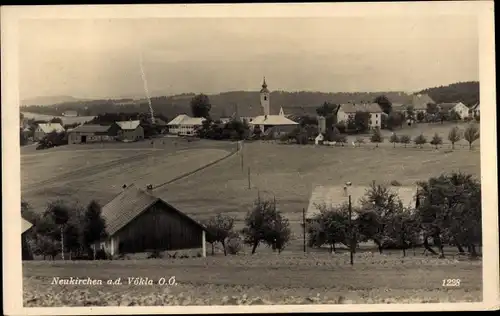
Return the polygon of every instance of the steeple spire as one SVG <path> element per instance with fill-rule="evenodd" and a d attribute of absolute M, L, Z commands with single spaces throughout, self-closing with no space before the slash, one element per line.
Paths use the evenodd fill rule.
<path fill-rule="evenodd" d="M 263 82 L 262 87 L 263 89 L 267 88 L 266 80 L 265 79 L 265 75 L 263 78 Z"/>

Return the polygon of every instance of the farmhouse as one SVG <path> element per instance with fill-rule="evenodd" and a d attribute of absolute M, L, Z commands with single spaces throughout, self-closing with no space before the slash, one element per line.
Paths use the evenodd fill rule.
<path fill-rule="evenodd" d="M 22 260 L 33 260 L 33 254 L 31 250 L 27 241 L 27 236 L 26 236 L 33 226 L 31 223 L 26 220 L 21 216 L 21 231 L 22 251 Z"/>
<path fill-rule="evenodd" d="M 430 98 L 431 97 L 427 94 L 415 94 L 417 95 L 413 95 L 411 104 L 416 115 L 419 112 L 426 113 L 428 104 L 436 104 L 436 102 Z"/>
<path fill-rule="evenodd" d="M 320 212 L 322 204 L 327 207 L 337 207 L 348 203 L 348 196 L 351 195 L 351 203 L 353 208 L 360 207 L 362 198 L 364 198 L 366 193 L 369 188 L 368 186 L 351 186 L 347 187 L 343 186 L 316 186 L 313 190 L 305 216 L 308 221 L 314 218 Z M 397 193 L 402 202 L 404 207 L 416 207 L 416 195 L 417 191 L 416 187 L 398 187 L 390 187 L 392 192 Z"/>
<path fill-rule="evenodd" d="M 338 110 L 337 114 L 337 118 L 338 122 L 342 122 L 346 123 L 350 119 L 354 119 L 356 112 L 366 112 L 370 113 L 370 118 L 368 123 L 370 128 L 374 128 L 376 127 L 381 128 L 382 120 L 382 115 L 385 115 L 381 108 L 377 103 L 361 104 L 356 104 L 349 103 L 345 104 L 341 104 Z"/>
<path fill-rule="evenodd" d="M 206 120 L 205 118 L 191 117 L 185 114 L 179 115 L 167 124 L 168 128 L 170 134 L 173 134 L 183 136 L 194 136 L 196 133 L 196 129 L 202 127 L 203 122 Z"/>
<path fill-rule="evenodd" d="M 117 139 L 124 142 L 136 141 L 144 139 L 144 130 L 140 123 L 139 119 L 134 121 L 130 120 L 131 121 L 123 121 L 115 122 L 115 128 L 118 127 L 117 135 Z"/>
<path fill-rule="evenodd" d="M 448 113 L 452 111 L 455 111 L 462 120 L 468 117 L 469 117 L 469 108 L 461 102 L 454 102 L 452 103 L 442 103 L 438 104 L 438 107 L 442 113 Z"/>
<path fill-rule="evenodd" d="M 75 128 L 68 131 L 68 144 L 73 144 L 99 142 L 115 141 L 115 137 L 111 136 L 109 132 L 111 126 L 91 125 L 80 125 Z"/>
<path fill-rule="evenodd" d="M 112 255 L 120 253 L 141 253 L 156 250 L 160 251 L 202 248 L 202 256 L 206 257 L 205 234 L 205 228 L 201 225 L 171 205 L 134 185 L 130 185 L 111 201 L 103 207 L 102 214 L 106 222 L 106 229 L 109 237 L 99 242 L 99 248 L 104 249 Z"/>
<path fill-rule="evenodd" d="M 39 141 L 43 139 L 46 135 L 52 132 L 58 132 L 56 133 L 64 132 L 65 130 L 61 124 L 57 123 L 39 123 L 37 127 L 34 132 L 34 141 Z"/>
<path fill-rule="evenodd" d="M 480 104 L 479 102 L 477 103 L 471 107 L 469 112 L 469 116 L 473 118 L 481 116 L 480 115 Z"/>

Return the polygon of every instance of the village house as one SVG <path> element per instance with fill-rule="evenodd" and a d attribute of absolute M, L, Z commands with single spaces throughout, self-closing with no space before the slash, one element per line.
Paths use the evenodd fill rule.
<path fill-rule="evenodd" d="M 339 123 L 342 122 L 347 125 L 349 119 L 353 120 L 355 116 L 356 112 L 366 112 L 370 113 L 369 123 L 369 128 L 381 128 L 382 124 L 382 116 L 385 115 L 381 108 L 377 103 L 359 104 L 348 103 L 346 104 L 341 104 L 338 110 L 337 115 L 337 120 Z"/>
<path fill-rule="evenodd" d="M 473 118 L 480 117 L 480 104 L 479 102 L 477 103 L 471 107 L 469 113 L 469 117 Z"/>
<path fill-rule="evenodd" d="M 118 140 L 125 142 L 131 142 L 145 139 L 144 138 L 144 130 L 140 123 L 139 119 L 134 121 L 130 120 L 131 121 L 123 121 L 115 122 L 115 126 L 111 128 L 113 129 L 117 128 L 116 136 Z"/>
<path fill-rule="evenodd" d="M 116 141 L 115 137 L 110 135 L 110 126 L 92 125 L 80 125 L 75 128 L 68 131 L 68 143 L 71 144 L 87 143 L 98 142 L 103 142 Z"/>
<path fill-rule="evenodd" d="M 124 188 L 122 192 L 102 208 L 102 215 L 106 222 L 106 229 L 108 237 L 94 245 L 112 255 L 123 253 L 141 253 L 155 251 L 165 251 L 202 248 L 201 256 L 206 257 L 206 230 L 202 225 L 163 200 L 152 195 L 151 189 L 142 190 L 133 184 Z"/>
<path fill-rule="evenodd" d="M 313 189 L 305 216 L 307 221 L 309 221 L 317 216 L 320 212 L 322 207 L 339 207 L 348 203 L 349 195 L 351 196 L 351 202 L 352 208 L 358 208 L 362 206 L 362 201 L 370 187 L 368 186 L 345 186 L 317 186 Z M 412 208 L 416 208 L 417 204 L 416 200 L 417 188 L 415 187 L 394 186 L 389 189 L 398 195 L 402 202 L 404 207 Z M 353 218 L 356 216 L 353 212 Z"/>
<path fill-rule="evenodd" d="M 21 232 L 22 252 L 22 260 L 33 260 L 33 254 L 27 240 L 27 235 L 32 228 L 34 226 L 30 222 L 26 220 L 21 216 Z"/>
<path fill-rule="evenodd" d="M 436 104 L 436 102 L 427 94 L 417 94 L 412 96 L 412 100 L 411 104 L 413 108 L 415 115 L 416 115 L 420 112 L 424 114 L 428 113 L 427 112 L 427 105 L 430 104 Z"/>
<path fill-rule="evenodd" d="M 43 139 L 46 135 L 52 132 L 60 133 L 65 131 L 64 127 L 61 124 L 57 123 L 39 123 L 34 132 L 34 141 L 39 141 Z"/>
<path fill-rule="evenodd" d="M 197 129 L 203 127 L 203 122 L 207 119 L 198 117 L 191 117 L 185 114 L 179 115 L 167 124 L 168 128 L 168 133 L 181 136 L 195 136 Z"/>
<path fill-rule="evenodd" d="M 455 111 L 458 115 L 460 118 L 462 120 L 469 117 L 469 114 L 470 110 L 466 105 L 461 102 L 454 102 L 452 103 L 442 103 L 438 104 L 438 106 L 439 110 L 443 113 L 450 113 L 451 111 Z"/>

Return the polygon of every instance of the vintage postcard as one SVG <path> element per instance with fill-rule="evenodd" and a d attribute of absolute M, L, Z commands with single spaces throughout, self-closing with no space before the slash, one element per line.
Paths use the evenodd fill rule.
<path fill-rule="evenodd" d="M 288 312 L 427 310 L 489 310 L 499 308 L 499 284 L 495 56 L 492 0 L 454 2 L 80 6 L 2 7 L 2 171 L 4 275 L 4 309 L 7 315 Z"/>

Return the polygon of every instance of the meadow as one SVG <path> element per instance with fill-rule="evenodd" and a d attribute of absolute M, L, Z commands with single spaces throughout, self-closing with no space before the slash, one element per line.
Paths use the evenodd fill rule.
<path fill-rule="evenodd" d="M 354 267 L 348 264 L 349 257 L 347 252 L 333 255 L 322 253 L 296 254 L 258 253 L 254 255 L 220 256 L 201 258 L 133 260 L 119 260 L 99 262 L 23 262 L 24 306 L 75 306 L 192 305 L 226 305 L 303 304 L 410 303 L 466 302 L 480 301 L 482 294 L 481 262 L 477 261 L 464 261 L 456 259 L 439 259 L 417 255 L 403 258 L 400 253 L 385 255 L 366 253 L 357 255 Z M 89 278 L 103 281 L 102 285 L 87 286 L 83 285 L 63 285 L 51 284 L 55 275 L 61 278 Z M 441 284 L 444 278 L 460 278 L 460 287 L 445 287 Z M 152 281 L 152 285 L 128 284 L 128 277 Z M 158 284 L 162 277 L 167 281 L 174 276 L 176 285 Z M 121 277 L 121 285 L 106 285 L 107 280 L 114 281 Z"/>

